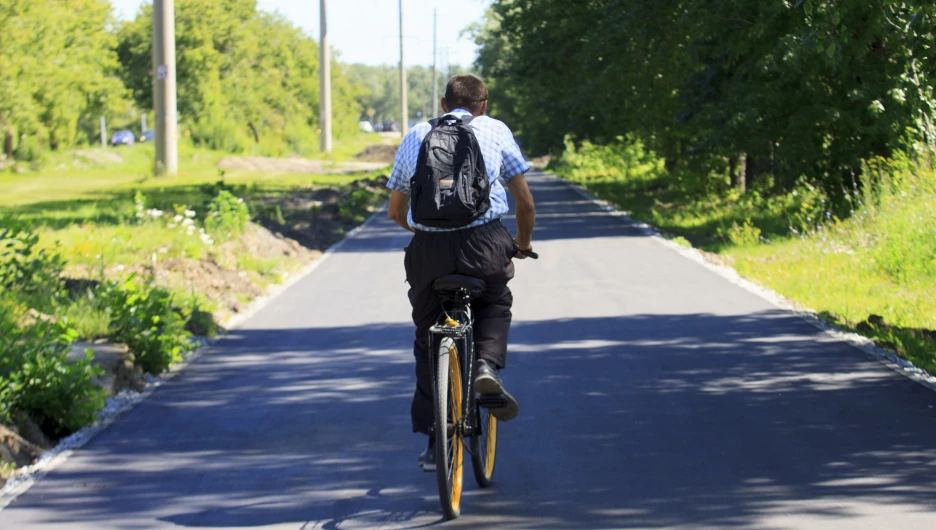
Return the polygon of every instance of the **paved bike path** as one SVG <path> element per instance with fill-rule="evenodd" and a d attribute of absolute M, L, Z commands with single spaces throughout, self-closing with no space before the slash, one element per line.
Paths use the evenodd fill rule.
<path fill-rule="evenodd" d="M 479 491 L 468 470 L 462 518 L 445 526 L 472 528 L 724 527 L 777 528 L 936 528 L 936 394 L 897 375 L 859 351 L 833 339 L 605 213 L 560 182 L 541 174 L 529 177 L 539 212 L 535 243 L 542 259 L 518 262 L 507 383 L 522 405 L 520 418 L 500 427 L 495 487 Z M 39 482 L 0 515 L 1 529 L 216 528 L 414 528 L 440 523 L 434 475 L 420 473 L 415 460 L 425 441 L 409 432 L 408 405 L 412 390 L 411 333 L 402 262 L 407 235 L 381 216 L 365 228 L 315 270 Z"/>

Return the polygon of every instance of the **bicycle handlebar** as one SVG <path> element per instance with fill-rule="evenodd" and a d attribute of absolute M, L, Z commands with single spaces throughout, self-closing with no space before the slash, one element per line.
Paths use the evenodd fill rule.
<path fill-rule="evenodd" d="M 539 257 L 538 253 L 537 253 L 532 250 L 522 250 L 521 248 L 520 252 L 526 256 L 531 258 L 534 259 L 538 259 Z"/>

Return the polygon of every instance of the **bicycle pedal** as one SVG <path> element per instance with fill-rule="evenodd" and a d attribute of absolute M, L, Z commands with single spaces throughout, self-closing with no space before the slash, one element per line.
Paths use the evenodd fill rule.
<path fill-rule="evenodd" d="M 477 400 L 478 405 L 485 408 L 503 408 L 507 406 L 508 401 L 506 396 L 500 392 L 495 394 L 481 394 Z"/>

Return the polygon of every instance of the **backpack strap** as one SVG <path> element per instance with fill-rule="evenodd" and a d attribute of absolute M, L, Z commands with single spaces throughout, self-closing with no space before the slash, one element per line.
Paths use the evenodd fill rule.
<path fill-rule="evenodd" d="M 453 114 L 447 114 L 440 117 L 428 121 L 432 128 L 434 129 L 444 122 L 447 121 L 454 121 L 456 125 L 461 124 L 467 126 L 476 116 L 470 114 L 461 116 L 457 116 Z"/>

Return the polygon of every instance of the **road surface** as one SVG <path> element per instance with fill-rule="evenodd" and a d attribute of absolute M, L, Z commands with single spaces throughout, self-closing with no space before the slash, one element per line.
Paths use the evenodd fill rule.
<path fill-rule="evenodd" d="M 518 262 L 507 383 L 520 402 L 521 416 L 500 427 L 495 487 L 479 491 L 468 474 L 461 518 L 445 527 L 486 528 L 936 528 L 936 394 L 896 374 L 853 347 L 837 341 L 601 211 L 559 181 L 543 175 L 529 177 L 540 213 L 534 244 L 542 259 Z M 296 528 L 414 528 L 441 523 L 434 475 L 421 473 L 415 461 L 425 441 L 410 432 L 408 410 L 412 390 L 411 325 L 402 263 L 407 234 L 380 216 L 316 269 L 61 465 L 0 514 L 2 529 Z"/>

